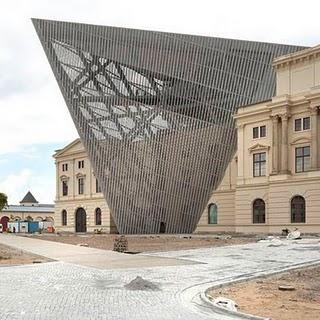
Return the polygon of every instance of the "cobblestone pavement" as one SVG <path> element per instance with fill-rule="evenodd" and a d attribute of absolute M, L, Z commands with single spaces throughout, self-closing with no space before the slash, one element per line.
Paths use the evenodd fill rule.
<path fill-rule="evenodd" d="M 268 243 L 258 243 L 226 247 L 207 248 L 149 254 L 153 256 L 157 256 L 186 259 L 199 262 L 198 264 L 141 268 L 103 270 L 61 262 L 54 262 L 37 265 L 6 267 L 1 267 L 0 290 L 0 319 L 109 319 L 151 320 L 164 319 L 189 319 L 193 320 L 206 319 L 215 319 L 222 320 L 221 316 L 217 317 L 208 309 L 198 304 L 195 296 L 201 291 L 210 286 L 236 280 L 241 277 L 246 277 L 277 272 L 291 266 L 300 264 L 320 262 L 320 240 L 302 240 L 295 242 L 287 242 L 281 247 L 268 247 Z M 147 280 L 157 284 L 161 290 L 156 291 L 130 290 L 123 287 L 136 277 L 140 276 Z"/>

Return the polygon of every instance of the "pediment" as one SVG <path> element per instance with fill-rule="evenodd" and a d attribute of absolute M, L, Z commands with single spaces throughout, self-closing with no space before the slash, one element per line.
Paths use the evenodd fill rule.
<path fill-rule="evenodd" d="M 254 145 L 247 149 L 250 151 L 250 152 L 266 150 L 266 151 L 270 149 L 270 146 L 261 144 L 259 143 L 258 143 Z"/>
<path fill-rule="evenodd" d="M 63 176 L 60 176 L 60 180 L 62 181 L 66 181 L 69 180 L 69 177 L 65 175 L 61 175 Z"/>
<path fill-rule="evenodd" d="M 311 141 L 312 140 L 308 137 L 304 136 L 297 138 L 293 140 L 290 144 L 292 145 L 297 144 L 301 144 L 310 143 Z"/>

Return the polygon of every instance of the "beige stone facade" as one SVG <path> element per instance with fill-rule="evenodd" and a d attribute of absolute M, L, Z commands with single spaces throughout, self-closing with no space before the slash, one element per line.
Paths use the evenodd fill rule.
<path fill-rule="evenodd" d="M 272 100 L 253 105 L 240 107 L 235 117 L 238 131 L 238 152 L 232 161 L 218 190 L 214 192 L 208 204 L 208 208 L 204 212 L 197 228 L 197 232 L 220 231 L 251 232 L 281 232 L 282 229 L 298 227 L 303 232 L 320 232 L 320 118 L 319 114 L 320 102 L 320 46 L 278 58 L 273 62 L 277 76 L 277 94 Z M 213 203 L 217 205 L 217 223 L 209 224 L 209 206 Z"/>
<path fill-rule="evenodd" d="M 229 165 L 220 186 L 213 194 L 199 222 L 196 232 L 247 232 L 280 233 L 282 229 L 298 227 L 302 232 L 320 232 L 320 63 L 320 46 L 278 58 L 273 62 L 277 76 L 277 85 L 276 96 L 271 100 L 252 105 L 240 107 L 235 117 L 238 131 L 238 150 Z M 96 181 L 91 166 L 81 142 L 79 138 L 55 154 L 57 173 L 57 194 L 55 212 L 55 224 L 58 230 L 76 231 L 76 213 L 79 207 L 86 211 L 86 222 L 88 232 L 100 227 L 113 233 L 116 229 L 110 215 L 109 209 L 101 193 L 96 192 Z M 95 208 L 100 208 L 102 212 L 102 225 L 97 227 L 95 220 Z M 62 224 L 62 210 L 67 211 L 67 225 Z M 82 177 L 84 182 L 83 194 L 79 194 L 79 181 Z M 68 194 L 63 196 L 63 180 L 68 185 Z M 83 167 L 78 164 L 83 160 Z"/>
<path fill-rule="evenodd" d="M 116 232 L 116 228 L 110 215 L 109 209 L 96 181 L 91 165 L 80 139 L 77 139 L 64 148 L 56 151 L 54 155 L 56 167 L 56 189 L 55 212 L 55 226 L 58 231 L 68 231 L 73 232 L 77 231 L 86 232 L 92 232 L 96 229 L 103 229 L 104 232 L 111 233 Z M 77 230 L 77 216 L 80 208 L 84 209 L 85 213 L 85 225 L 82 230 Z M 101 212 L 101 224 L 96 214 L 98 207 Z"/>

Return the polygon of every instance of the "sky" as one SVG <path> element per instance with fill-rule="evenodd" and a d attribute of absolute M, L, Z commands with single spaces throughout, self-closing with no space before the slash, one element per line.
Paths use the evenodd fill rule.
<path fill-rule="evenodd" d="M 55 165 L 52 156 L 55 150 L 63 147 L 77 137 L 77 133 L 57 85 L 30 19 L 31 17 L 123 27 L 211 36 L 309 46 L 320 44 L 319 0 L 292 1 L 282 0 L 255 1 L 249 0 L 196 0 L 163 0 L 159 1 L 145 0 L 13 0 L 7 1 L 1 0 L 0 5 L 0 158 L 0 192 L 5 192 L 8 196 L 10 205 L 18 203 L 29 189 L 39 202 L 46 203 L 53 203 L 55 196 Z"/>

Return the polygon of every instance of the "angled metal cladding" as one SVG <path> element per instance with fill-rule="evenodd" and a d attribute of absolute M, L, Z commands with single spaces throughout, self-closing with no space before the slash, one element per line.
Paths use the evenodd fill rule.
<path fill-rule="evenodd" d="M 252 103 L 271 98 L 275 92 L 275 77 L 271 64 L 274 57 L 296 51 L 302 47 L 214 38 L 108 27 L 34 19 L 33 22 L 73 119 L 91 162 L 118 229 L 120 233 L 192 233 L 212 193 L 221 181 L 227 166 L 236 149 L 236 133 L 232 116 L 238 106 Z"/>

